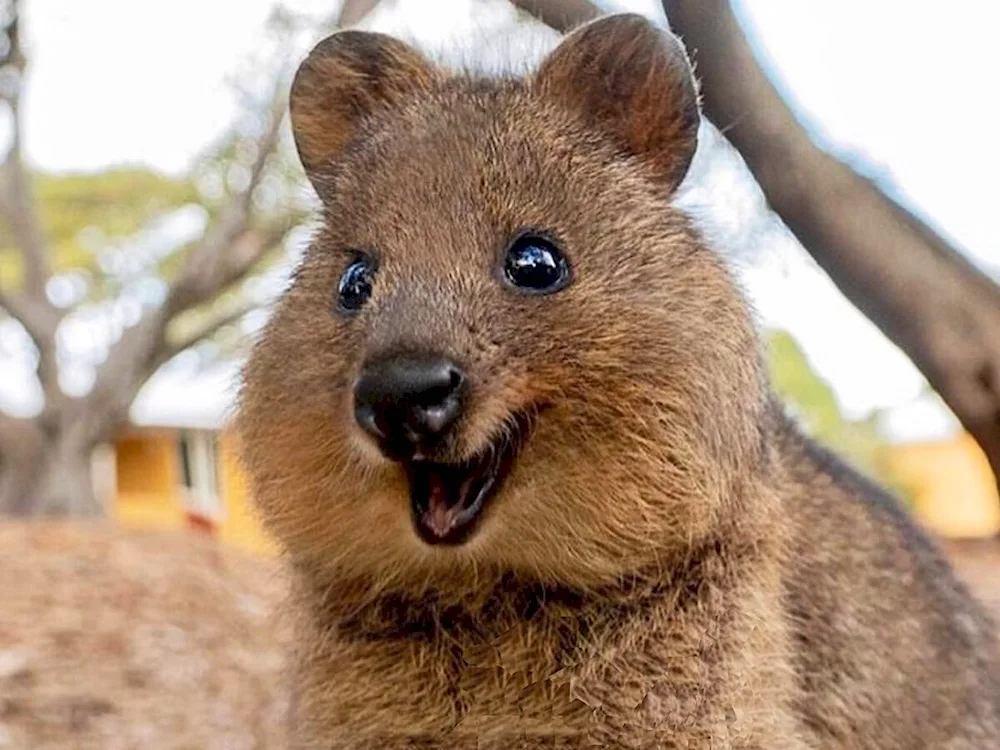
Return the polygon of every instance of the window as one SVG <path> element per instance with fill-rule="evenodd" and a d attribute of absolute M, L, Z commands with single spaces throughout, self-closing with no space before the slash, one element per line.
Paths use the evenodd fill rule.
<path fill-rule="evenodd" d="M 179 458 L 181 478 L 183 485 L 186 504 L 191 513 L 213 520 L 220 520 L 224 511 L 220 496 L 217 470 L 219 453 L 217 437 L 214 433 L 202 431 L 181 431 L 179 443 Z"/>

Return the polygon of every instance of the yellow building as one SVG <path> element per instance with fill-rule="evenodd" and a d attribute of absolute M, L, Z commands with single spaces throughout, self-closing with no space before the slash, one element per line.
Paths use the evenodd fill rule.
<path fill-rule="evenodd" d="M 880 432 L 888 442 L 884 455 L 890 468 L 909 489 L 914 514 L 922 524 L 937 535 L 951 539 L 989 538 L 1000 535 L 1000 500 L 996 482 L 987 459 L 975 441 L 960 425 L 938 396 L 926 390 L 912 401 L 883 413 L 879 421 Z"/>
<path fill-rule="evenodd" d="M 100 453 L 95 479 L 115 521 L 134 528 L 194 529 L 216 535 L 220 541 L 252 553 L 272 554 L 278 549 L 254 516 L 239 461 L 235 435 L 224 428 L 231 413 L 236 365 L 224 364 L 211 369 L 154 378 L 138 396 L 132 410 L 132 426 L 117 437 L 115 442 Z"/>
<path fill-rule="evenodd" d="M 247 495 L 244 476 L 239 466 L 235 437 L 212 429 L 146 427 L 130 429 L 118 438 L 113 448 L 114 499 L 112 505 L 114 519 L 125 526 L 136 528 L 194 528 L 214 534 L 223 542 L 253 553 L 274 553 L 276 547 L 255 518 Z"/>
<path fill-rule="evenodd" d="M 961 433 L 951 438 L 894 445 L 887 448 L 887 459 L 893 471 L 902 478 L 911 490 L 914 513 L 922 523 L 935 533 L 946 538 L 986 538 L 1000 535 L 1000 497 L 987 459 L 970 435 Z"/>

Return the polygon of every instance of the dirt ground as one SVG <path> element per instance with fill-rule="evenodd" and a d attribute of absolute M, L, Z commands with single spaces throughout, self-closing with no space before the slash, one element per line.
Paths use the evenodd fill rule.
<path fill-rule="evenodd" d="M 123 532 L 106 526 L 0 524 L 0 750 L 277 750 L 284 747 L 285 682 L 283 653 L 288 631 L 276 615 L 285 590 L 277 563 L 223 551 L 208 539 L 189 534 Z M 947 549 L 972 587 L 1000 615 L 1000 543 L 950 544 Z"/>
<path fill-rule="evenodd" d="M 24 750 L 270 750 L 283 747 L 285 699 L 282 647 L 286 632 L 275 614 L 284 589 L 276 563 L 223 552 L 211 540 L 195 533 L 128 533 L 108 527 L 66 526 L 0 526 L 0 749 Z"/>

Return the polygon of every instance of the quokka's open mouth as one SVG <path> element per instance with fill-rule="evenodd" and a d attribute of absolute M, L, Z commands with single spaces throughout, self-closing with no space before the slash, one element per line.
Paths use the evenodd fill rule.
<path fill-rule="evenodd" d="M 404 463 L 409 481 L 412 518 L 417 532 L 427 544 L 442 545 L 459 545 L 468 539 L 488 501 L 499 492 L 532 428 L 532 417 L 526 412 L 515 417 L 510 427 L 492 441 L 476 457 L 461 463 L 440 463 L 421 458 L 410 459 Z"/>

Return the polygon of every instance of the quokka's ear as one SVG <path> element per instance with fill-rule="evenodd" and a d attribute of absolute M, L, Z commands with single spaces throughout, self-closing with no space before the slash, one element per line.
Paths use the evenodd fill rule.
<path fill-rule="evenodd" d="M 297 70 L 290 91 L 290 110 L 292 130 L 299 155 L 307 174 L 314 183 L 324 167 L 337 157 L 353 137 L 362 121 L 377 111 L 391 108 L 408 95 L 428 86 L 434 77 L 433 66 L 415 50 L 403 42 L 381 33 L 348 30 L 333 34 L 317 44 Z"/>
<path fill-rule="evenodd" d="M 651 164 L 671 189 L 677 187 L 687 172 L 696 149 L 700 116 L 697 90 L 687 55 L 679 40 L 670 32 L 660 29 L 639 14 L 615 14 L 592 21 L 569 33 L 544 61 L 534 77 L 533 86 L 539 94 L 574 110 L 590 124 L 615 140 L 619 147 Z"/>

